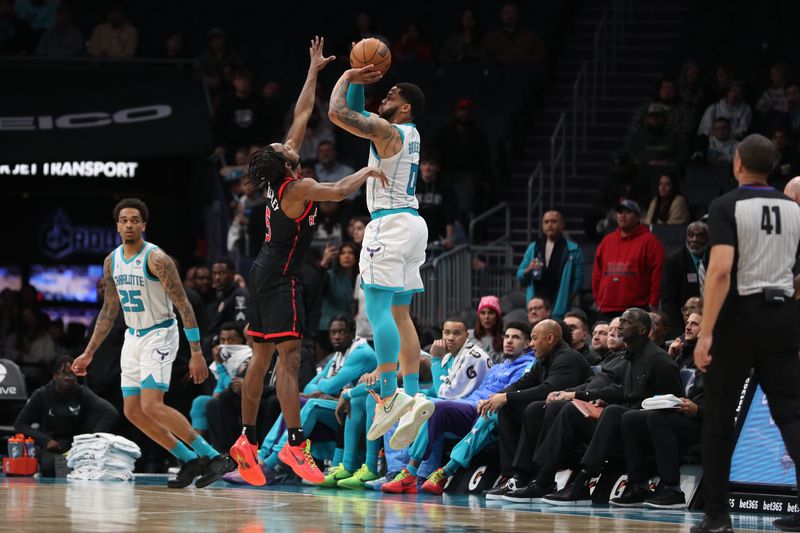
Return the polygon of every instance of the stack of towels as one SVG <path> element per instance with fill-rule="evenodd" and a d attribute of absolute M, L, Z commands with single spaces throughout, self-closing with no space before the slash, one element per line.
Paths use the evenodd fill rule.
<path fill-rule="evenodd" d="M 67 465 L 73 471 L 66 477 L 70 480 L 82 480 L 125 481 L 132 480 L 135 460 L 142 456 L 139 447 L 131 441 L 122 437 L 107 433 L 80 434 L 74 437 L 72 447 L 67 456 Z"/>

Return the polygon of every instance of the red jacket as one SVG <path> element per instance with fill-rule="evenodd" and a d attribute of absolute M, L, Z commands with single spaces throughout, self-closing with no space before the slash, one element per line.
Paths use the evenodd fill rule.
<path fill-rule="evenodd" d="M 662 245 L 646 225 L 640 225 L 631 235 L 624 237 L 619 229 L 605 237 L 597 248 L 592 276 L 592 288 L 596 304 L 602 312 L 623 311 L 631 307 L 641 307 L 649 305 L 652 310 L 657 307 L 660 297 L 660 285 L 665 255 Z"/>

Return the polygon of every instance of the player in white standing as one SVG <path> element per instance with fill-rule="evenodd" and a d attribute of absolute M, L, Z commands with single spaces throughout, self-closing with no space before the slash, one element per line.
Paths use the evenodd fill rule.
<path fill-rule="evenodd" d="M 415 190 L 419 173 L 420 135 L 413 121 L 424 110 L 425 98 L 419 87 L 410 83 L 399 83 L 391 88 L 381 103 L 377 115 L 364 111 L 364 85 L 378 81 L 382 75 L 373 65 L 349 70 L 341 76 L 333 90 L 330 102 L 329 117 L 336 125 L 357 136 L 370 140 L 369 166 L 378 166 L 390 177 L 388 186 L 383 189 L 375 178 L 366 181 L 367 203 L 372 219 L 366 228 L 360 260 L 360 271 L 366 299 L 366 313 L 373 329 L 380 376 L 380 396 L 376 408 L 374 422 L 367 435 L 370 440 L 377 440 L 400 419 L 400 427 L 414 435 L 433 412 L 434 404 L 419 393 L 419 372 L 420 344 L 409 313 L 413 294 L 424 290 L 419 270 L 424 262 L 428 231 L 426 223 L 418 214 Z M 398 358 L 403 379 L 403 389 L 397 389 Z"/>
<path fill-rule="evenodd" d="M 183 463 L 176 478 L 168 482 L 169 488 L 185 488 L 197 478 L 195 486 L 201 488 L 213 483 L 235 467 L 233 460 L 220 454 L 193 430 L 188 420 L 179 412 L 164 404 L 164 396 L 169 387 L 172 365 L 178 352 L 179 334 L 173 306 L 178 310 L 183 321 L 185 335 L 191 347 L 189 374 L 194 383 L 200 384 L 208 377 L 208 368 L 200 346 L 200 334 L 195 317 L 173 260 L 158 247 L 144 240 L 143 236 L 150 213 L 145 203 L 135 198 L 120 200 L 114 209 L 113 214 L 122 243 L 107 256 L 104 262 L 105 295 L 94 332 L 83 354 L 74 361 L 72 369 L 77 376 L 85 376 L 94 354 L 109 332 L 121 308 L 123 312 L 127 329 L 120 359 L 124 415 L 139 429 Z"/>

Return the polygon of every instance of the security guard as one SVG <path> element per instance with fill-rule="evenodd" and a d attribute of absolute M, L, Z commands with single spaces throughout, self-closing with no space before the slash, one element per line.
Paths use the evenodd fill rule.
<path fill-rule="evenodd" d="M 733 442 L 735 409 L 744 383 L 753 367 L 768 398 L 772 417 L 779 428 L 789 455 L 800 468 L 800 361 L 797 335 L 791 334 L 798 322 L 792 271 L 800 242 L 800 205 L 767 185 L 767 179 L 779 158 L 777 150 L 768 138 L 755 134 L 745 138 L 737 148 L 732 169 L 740 187 L 713 201 L 709 209 L 710 246 L 711 250 L 704 295 L 703 331 L 695 350 L 695 365 L 706 374 L 705 388 L 706 398 L 703 434 L 703 456 L 705 499 L 705 516 L 702 522 L 691 529 L 692 533 L 724 533 L 732 531 L 728 502 L 728 484 Z M 783 530 L 800 531 L 800 513 L 774 521 L 775 526 Z"/>

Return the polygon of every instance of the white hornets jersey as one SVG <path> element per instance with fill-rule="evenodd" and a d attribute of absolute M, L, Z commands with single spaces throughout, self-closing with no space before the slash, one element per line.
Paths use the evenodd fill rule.
<path fill-rule="evenodd" d="M 392 124 L 399 131 L 402 141 L 401 150 L 391 158 L 381 159 L 377 154 L 374 147 L 370 142 L 369 166 L 381 167 L 389 178 L 389 183 L 388 187 L 383 187 L 379 180 L 371 177 L 366 180 L 367 194 L 367 206 L 371 214 L 380 210 L 408 208 L 417 209 L 418 203 L 415 194 L 416 185 L 419 175 L 420 143 L 420 134 L 413 123 Z"/>
<path fill-rule="evenodd" d="M 121 244 L 112 254 L 112 275 L 118 294 L 126 325 L 130 328 L 138 330 L 150 328 L 174 318 L 173 305 L 160 282 L 146 267 L 149 254 L 158 247 L 153 244 L 145 242 L 138 254 L 129 260 L 124 259 L 123 248 Z"/>

